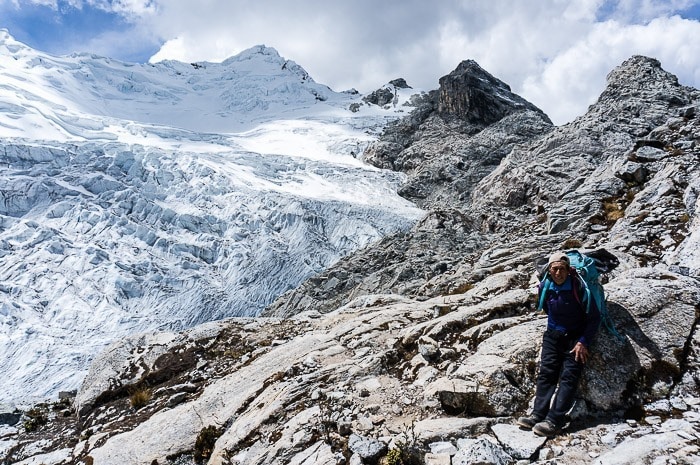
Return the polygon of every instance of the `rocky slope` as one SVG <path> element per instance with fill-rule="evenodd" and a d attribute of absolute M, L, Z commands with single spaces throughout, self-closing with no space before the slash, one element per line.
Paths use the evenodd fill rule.
<path fill-rule="evenodd" d="M 20 422 L 1 430 L 6 463 L 183 464 L 350 464 L 597 463 L 601 464 L 694 463 L 700 462 L 700 337 L 696 330 L 700 306 L 700 146 L 700 91 L 680 85 L 655 59 L 634 56 L 609 74 L 607 88 L 587 113 L 568 125 L 553 128 L 547 117 L 472 62 L 462 63 L 407 119 L 387 128 L 381 141 L 364 155 L 368 162 L 408 173 L 403 193 L 430 213 L 409 232 L 398 233 L 358 252 L 276 301 L 263 318 L 224 320 L 179 333 L 138 336 L 119 341 L 96 360 L 75 399 L 39 406 L 25 413 L 7 412 L 3 418 Z M 547 441 L 515 427 L 513 417 L 526 411 L 533 395 L 540 336 L 546 319 L 533 309 L 534 264 L 553 250 L 570 247 L 608 249 L 620 259 L 621 265 L 605 278 L 610 312 L 622 339 L 601 328 L 568 428 L 558 437 Z"/>

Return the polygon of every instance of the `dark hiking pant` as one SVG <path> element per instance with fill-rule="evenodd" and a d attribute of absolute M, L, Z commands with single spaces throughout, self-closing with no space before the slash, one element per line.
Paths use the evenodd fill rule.
<path fill-rule="evenodd" d="M 560 428 L 564 425 L 566 413 L 570 410 L 574 402 L 574 398 L 584 365 L 580 362 L 576 362 L 574 354 L 570 352 L 578 341 L 579 336 L 574 337 L 552 329 L 547 329 L 544 334 L 541 355 L 540 370 L 538 375 L 533 415 L 550 421 Z M 559 385 L 553 404 L 551 400 L 557 387 Z"/>

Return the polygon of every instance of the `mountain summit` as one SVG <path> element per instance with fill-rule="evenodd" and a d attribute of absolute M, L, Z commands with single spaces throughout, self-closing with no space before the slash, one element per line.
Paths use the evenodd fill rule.
<path fill-rule="evenodd" d="M 221 63 L 185 63 L 166 61 L 155 64 L 131 64 L 93 55 L 81 54 L 59 57 L 39 53 L 16 41 L 5 30 L 0 46 L 1 55 L 0 70 L 5 88 L 3 105 L 9 110 L 1 116 L 2 134 L 11 137 L 27 137 L 27 128 L 34 127 L 35 138 L 81 140 L 106 137 L 112 119 L 127 120 L 144 125 L 157 125 L 193 131 L 214 133 L 240 131 L 284 114 L 288 117 L 302 116 L 306 112 L 319 113 L 316 103 L 327 102 L 326 108 L 348 107 L 349 95 L 332 92 L 328 87 L 314 82 L 302 67 L 279 56 L 276 50 L 261 45 L 249 49 Z"/>
<path fill-rule="evenodd" d="M 484 70 L 474 60 L 466 60 L 459 64 L 453 72 L 440 78 L 438 113 L 444 118 L 451 116 L 462 121 L 484 125 L 488 125 L 500 120 L 511 112 L 527 109 L 540 112 L 547 119 L 543 112 L 521 97 L 511 92 L 510 86 L 496 78 Z"/>

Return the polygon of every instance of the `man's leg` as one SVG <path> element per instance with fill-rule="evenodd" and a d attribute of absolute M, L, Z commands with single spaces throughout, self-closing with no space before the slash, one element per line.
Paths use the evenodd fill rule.
<path fill-rule="evenodd" d="M 575 355 L 567 351 L 563 364 L 558 390 L 551 409 L 547 415 L 547 420 L 551 421 L 558 428 L 563 427 L 565 422 L 566 414 L 573 406 L 578 384 L 585 364 L 575 361 Z M 571 345 L 572 348 L 575 341 Z"/>
<path fill-rule="evenodd" d="M 540 420 L 544 419 L 549 414 L 551 400 L 556 388 L 563 362 L 563 358 L 558 347 L 560 333 L 549 330 L 544 332 L 541 355 L 540 369 L 537 380 L 537 384 L 533 412 L 533 416 Z"/>

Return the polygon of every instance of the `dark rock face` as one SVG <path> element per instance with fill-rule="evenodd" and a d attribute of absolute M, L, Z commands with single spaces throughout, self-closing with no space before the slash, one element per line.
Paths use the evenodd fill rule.
<path fill-rule="evenodd" d="M 432 91 L 421 96 L 416 96 L 415 100 L 416 108 L 410 115 L 389 125 L 384 131 L 379 141 L 365 152 L 365 161 L 380 168 L 406 172 L 416 166 L 399 158 L 403 150 L 420 137 L 417 133 L 422 124 L 437 110 L 437 91 Z"/>
<path fill-rule="evenodd" d="M 368 103 L 380 106 L 384 106 L 393 102 L 395 95 L 394 91 L 389 88 L 380 88 L 371 93 L 362 99 Z"/>
<path fill-rule="evenodd" d="M 7 425 L 12 426 L 18 423 L 22 414 L 14 408 L 4 405 L 0 405 L 0 425 Z"/>
<path fill-rule="evenodd" d="M 539 111 L 535 106 L 513 93 L 508 85 L 494 77 L 484 70 L 474 60 L 465 60 L 452 73 L 440 79 L 438 114 L 444 118 L 452 117 L 481 126 L 489 125 L 516 111 L 528 110 Z"/>
<path fill-rule="evenodd" d="M 397 96 L 397 89 L 409 89 L 411 88 L 403 78 L 399 78 L 391 81 L 385 86 L 376 90 L 361 99 L 367 103 L 377 105 L 382 107 L 396 102 Z"/>
<path fill-rule="evenodd" d="M 467 202 L 471 194 L 472 187 L 493 170 L 514 147 L 546 132 L 552 128 L 551 122 L 543 112 L 522 98 L 512 93 L 507 85 L 489 74 L 472 61 L 464 61 L 452 73 L 440 79 L 440 89 L 424 96 L 415 112 L 409 117 L 387 127 L 379 142 L 365 152 L 365 161 L 378 167 L 409 173 L 409 180 L 399 193 L 425 208 L 450 208 Z"/>
<path fill-rule="evenodd" d="M 407 89 L 413 88 L 407 84 L 406 80 L 402 78 L 392 80 L 388 83 L 398 88 Z"/>

